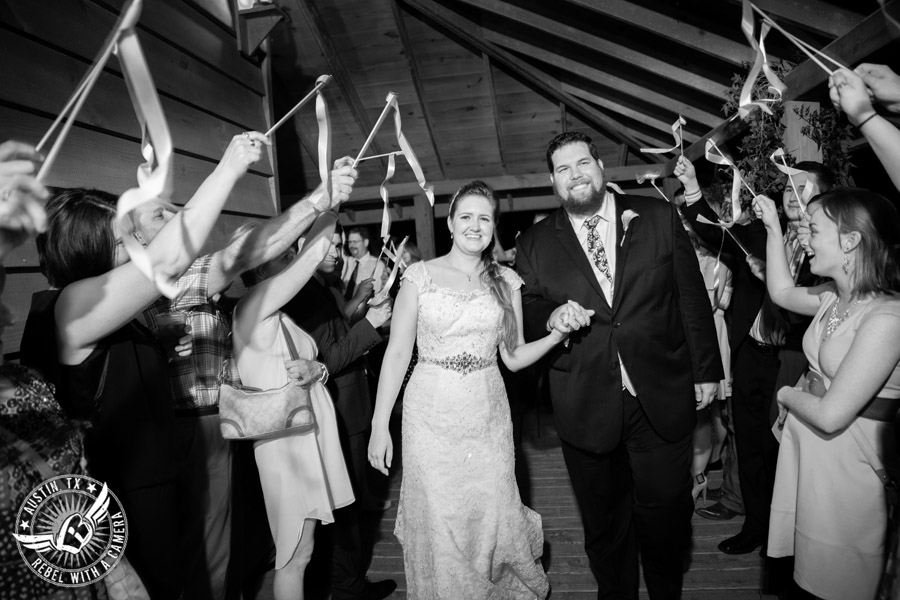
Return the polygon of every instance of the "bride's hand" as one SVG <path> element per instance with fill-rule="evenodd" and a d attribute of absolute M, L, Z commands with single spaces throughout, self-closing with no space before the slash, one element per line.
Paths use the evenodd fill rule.
<path fill-rule="evenodd" d="M 368 448 L 368 460 L 371 466 L 386 476 L 389 475 L 388 470 L 391 466 L 393 455 L 393 447 L 391 437 L 389 432 L 386 428 L 383 430 L 377 429 L 373 429 Z"/>

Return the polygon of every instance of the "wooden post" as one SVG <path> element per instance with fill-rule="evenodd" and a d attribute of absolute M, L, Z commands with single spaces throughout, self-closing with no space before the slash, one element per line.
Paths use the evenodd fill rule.
<path fill-rule="evenodd" d="M 434 259 L 436 255 L 435 240 L 434 217 L 434 209 L 429 203 L 426 196 L 420 195 L 415 197 L 414 206 L 416 229 L 416 242 L 424 260 Z"/>
<path fill-rule="evenodd" d="M 816 142 L 802 134 L 801 129 L 806 123 L 796 114 L 795 109 L 805 106 L 812 110 L 819 110 L 819 102 L 807 102 L 787 101 L 785 105 L 784 120 L 786 127 L 783 137 L 783 142 L 785 153 L 793 155 L 797 162 L 806 161 L 822 162 L 822 153 Z"/>

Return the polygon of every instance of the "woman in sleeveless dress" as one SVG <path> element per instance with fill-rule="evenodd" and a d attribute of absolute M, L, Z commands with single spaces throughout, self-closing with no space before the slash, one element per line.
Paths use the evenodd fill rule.
<path fill-rule="evenodd" d="M 262 389 L 277 389 L 290 381 L 286 363 L 292 361 L 285 334 L 291 336 L 304 371 L 297 382 L 309 390 L 317 427 L 312 431 L 255 442 L 254 449 L 269 523 L 276 549 L 275 600 L 302 600 L 304 596 L 304 574 L 312 553 L 315 522 L 334 523 L 333 510 L 352 504 L 354 497 L 340 444 L 333 401 L 323 385 L 328 375 L 323 365 L 314 361 L 318 353 L 314 340 L 279 310 L 304 287 L 330 248 L 335 219 L 325 216 L 314 224 L 302 252 L 298 255 L 291 249 L 282 256 L 241 275 L 242 281 L 250 289 L 235 307 L 233 325 L 233 345 L 238 369 L 243 385 Z M 246 228 L 236 232 L 235 236 L 246 234 Z"/>
<path fill-rule="evenodd" d="M 892 423 L 900 407 L 900 272 L 898 253 L 900 219 L 894 206 L 882 196 L 860 189 L 839 188 L 815 198 L 809 205 L 811 272 L 834 281 L 812 288 L 795 287 L 786 261 L 774 202 L 761 196 L 753 201 L 768 230 L 766 283 L 773 302 L 793 312 L 815 316 L 802 342 L 811 369 L 801 390 L 784 386 L 777 395 L 784 420 L 769 527 L 768 554 L 773 557 L 795 556 L 794 579 L 803 590 L 825 599 L 851 599 L 874 598 L 884 563 L 886 524 L 886 499 L 884 485 L 876 472 L 885 462 L 889 468 L 897 452 Z"/>
<path fill-rule="evenodd" d="M 420 356 L 405 391 L 402 419 L 403 474 L 395 533 L 403 546 L 408 598 L 415 599 L 545 599 L 550 585 L 539 561 L 543 544 L 540 515 L 522 505 L 515 481 L 512 430 L 508 401 L 497 363 L 497 353 L 513 372 L 535 362 L 566 337 L 556 329 L 540 340 L 525 345 L 522 331 L 521 280 L 512 270 L 498 265 L 491 257 L 499 211 L 497 199 L 490 187 L 477 180 L 458 189 L 451 202 L 448 224 L 452 240 L 451 252 L 437 259 L 408 266 L 395 304 L 391 335 L 379 381 L 369 452 L 370 464 L 386 475 L 393 461 L 393 447 L 387 424 L 416 342 Z M 583 325 L 592 314 L 573 303 Z"/>

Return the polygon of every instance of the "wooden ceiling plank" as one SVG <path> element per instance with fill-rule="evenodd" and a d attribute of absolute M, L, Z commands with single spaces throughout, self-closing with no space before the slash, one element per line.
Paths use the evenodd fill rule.
<path fill-rule="evenodd" d="M 501 117 L 496 96 L 496 92 L 493 79 L 492 68 L 490 57 L 486 54 L 483 54 L 483 67 L 489 93 L 489 95 L 495 126 L 501 166 L 504 174 L 507 174 L 507 163 L 504 152 L 502 124 Z"/>
<path fill-rule="evenodd" d="M 848 33 L 834 41 L 822 50 L 824 54 L 852 66 L 893 41 L 896 34 L 892 24 L 888 23 L 880 10 L 876 10 L 864 19 Z M 785 102 L 798 99 L 826 81 L 826 75 L 812 60 L 805 60 L 783 78 L 787 89 L 783 96 Z M 746 123 L 735 114 L 685 149 L 684 153 L 690 160 L 695 160 L 704 155 L 706 139 L 712 139 L 720 145 L 746 129 Z M 895 19 L 900 19 L 900 0 L 889 0 L 883 8 Z M 654 165 L 654 171 L 659 168 L 659 176 L 667 176 L 674 172 L 675 158 L 662 165 Z"/>
<path fill-rule="evenodd" d="M 624 46 L 605 40 L 586 31 L 534 13 L 499 0 L 457 0 L 461 2 L 488 11 L 553 35 L 654 74 L 721 100 L 729 88 L 719 82 Z"/>
<path fill-rule="evenodd" d="M 397 0 L 410 7 L 431 21 L 466 43 L 489 55 L 495 63 L 501 64 L 526 81 L 535 89 L 567 105 L 569 109 L 579 114 L 594 128 L 636 149 L 640 148 L 640 143 L 636 140 L 620 125 L 600 112 L 582 101 L 562 92 L 557 82 L 548 82 L 545 75 L 539 74 L 528 64 L 500 48 L 484 40 L 481 28 L 468 21 L 461 19 L 448 9 L 431 0 Z"/>
<path fill-rule="evenodd" d="M 604 0 L 600 2 L 593 0 L 564 0 L 567 2 L 590 10 L 644 30 L 737 66 L 742 66 L 744 62 L 753 62 L 754 54 L 747 44 L 733 41 L 704 29 L 654 11 L 627 0 Z"/>
<path fill-rule="evenodd" d="M 670 111 L 676 115 L 681 114 L 687 119 L 712 127 L 721 123 L 723 117 L 706 111 L 684 102 L 680 102 L 665 94 L 657 92 L 625 80 L 612 76 L 605 72 L 512 37 L 493 32 L 485 31 L 486 40 L 527 55 L 546 64 L 562 69 L 596 83 L 616 90 L 658 107 L 664 111 Z"/>
<path fill-rule="evenodd" d="M 649 126 L 653 127 L 663 133 L 662 137 L 655 140 L 660 143 L 660 147 L 669 147 L 675 139 L 665 142 L 665 135 L 671 132 L 671 123 L 667 123 L 661 120 L 650 117 L 632 108 L 599 96 L 567 84 L 563 84 L 563 90 L 587 101 L 622 115 L 628 118 L 644 123 Z M 692 143 L 700 138 L 698 136 L 685 131 L 682 134 L 685 142 Z"/>
<path fill-rule="evenodd" d="M 294 0 L 295 5 L 304 17 L 315 40 L 325 58 L 332 75 L 340 88 L 341 94 L 350 107 L 364 139 L 367 138 L 372 128 L 372 124 L 352 82 L 352 79 L 339 54 L 332 44 L 331 37 L 325 28 L 324 22 L 316 6 L 315 0 Z M 370 145 L 372 155 L 383 154 L 376 139 Z M 383 169 L 387 170 L 387 161 L 379 158 Z"/>
<path fill-rule="evenodd" d="M 415 54 L 406 27 L 403 14 L 396 2 L 391 2 L 391 8 L 400 38 L 404 53 L 407 59 L 411 74 L 418 104 L 421 106 L 430 141 L 433 149 L 441 179 L 445 177 L 444 165 L 433 128 L 433 121 L 428 104 L 425 99 L 422 83 Z"/>
<path fill-rule="evenodd" d="M 818 0 L 754 0 L 754 4 L 763 11 L 771 15 L 778 16 L 797 24 L 813 32 L 835 38 L 843 36 L 864 19 L 864 15 Z M 731 4 L 740 5 L 742 0 L 729 0 Z"/>

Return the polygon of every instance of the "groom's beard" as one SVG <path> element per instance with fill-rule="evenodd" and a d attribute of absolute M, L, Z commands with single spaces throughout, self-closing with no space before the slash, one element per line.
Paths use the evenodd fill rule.
<path fill-rule="evenodd" d="M 578 217 L 590 216 L 596 214 L 602 206 L 606 197 L 606 192 L 604 188 L 598 189 L 591 184 L 579 194 L 573 194 L 572 190 L 567 188 L 565 197 L 560 197 L 561 205 L 568 214 Z"/>

